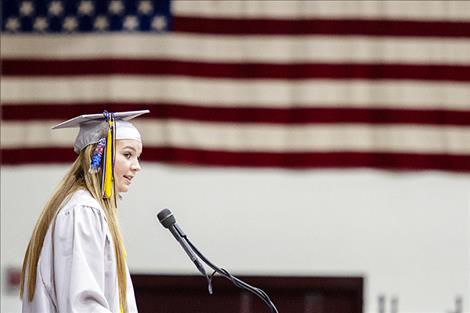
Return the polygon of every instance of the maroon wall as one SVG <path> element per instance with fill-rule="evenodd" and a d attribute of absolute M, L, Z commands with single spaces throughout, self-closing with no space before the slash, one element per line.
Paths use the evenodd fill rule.
<path fill-rule="evenodd" d="M 263 301 L 250 293 L 239 289 L 227 280 L 221 277 L 215 277 L 213 281 L 214 295 L 208 295 L 206 280 L 202 277 L 196 276 L 142 275 L 133 275 L 133 280 L 138 306 L 140 313 L 184 313 L 269 313 L 270 311 Z M 245 276 L 239 278 L 252 285 L 264 290 L 275 304 L 280 313 L 363 313 L 363 277 L 293 277 L 279 276 L 275 277 Z"/>

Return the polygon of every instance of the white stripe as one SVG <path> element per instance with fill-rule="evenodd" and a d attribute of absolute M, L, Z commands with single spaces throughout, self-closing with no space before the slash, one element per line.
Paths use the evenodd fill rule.
<path fill-rule="evenodd" d="M 66 146 L 70 145 L 71 149 L 73 149 L 73 145 L 74 139 L 77 134 L 77 129 L 69 128 L 71 129 L 62 129 L 59 131 L 53 131 L 52 128 L 57 121 L 52 122 L 50 121 L 40 121 L 18 122 L 2 121 L 1 126 L 1 134 L 2 148 L 17 148 L 40 147 L 46 147 L 50 146 L 55 147 Z"/>
<path fill-rule="evenodd" d="M 370 1 L 314 1 L 296 0 L 282 1 L 274 0 L 268 1 L 264 0 L 236 1 L 224 1 L 215 0 L 211 1 L 174 1 L 173 6 L 173 11 L 175 15 L 214 17 L 230 17 L 235 18 L 239 17 L 281 18 L 308 18 L 317 17 L 330 18 L 334 17 L 353 18 L 379 18 L 425 20 L 468 20 L 470 16 L 470 3 L 466 1 Z"/>
<path fill-rule="evenodd" d="M 190 122 L 184 121 L 163 121 L 141 120 L 134 122 L 141 132 L 145 146 L 170 146 L 174 147 L 231 151 L 259 151 L 284 152 L 307 151 L 362 151 L 436 153 L 463 154 L 470 154 L 470 127 L 411 126 L 395 125 L 380 126 L 360 125 L 319 125 L 295 126 Z M 51 131 L 50 127 L 59 121 L 48 122 L 3 122 L 1 126 L 2 136 L 2 147 L 7 148 L 59 146 L 64 147 L 72 147 L 77 130 L 65 130 Z"/>
<path fill-rule="evenodd" d="M 338 37 L 326 36 L 247 36 L 208 36 L 172 34 L 168 35 L 140 34 L 82 35 L 20 35 L 2 34 L 1 54 L 4 59 L 12 58 L 29 59 L 53 59 L 122 58 L 134 59 L 139 58 L 210 62 L 235 62 L 290 63 L 321 62 L 382 63 L 425 64 L 470 64 L 470 41 L 466 39 L 424 38 L 371 37 L 351 36 Z"/>
<path fill-rule="evenodd" d="M 203 106 L 229 107 L 235 105 L 241 107 L 263 107 L 286 108 L 295 106 L 300 107 L 364 107 L 369 108 L 378 107 L 426 109 L 435 108 L 462 110 L 469 110 L 470 88 L 469 83 L 407 81 L 325 80 L 305 80 L 297 81 L 275 80 L 245 80 L 209 79 L 178 77 L 120 76 L 95 77 L 53 78 L 22 79 L 9 77 L 1 79 L 1 102 L 10 104 L 21 103 L 54 103 L 79 102 L 85 104 L 89 102 L 134 102 L 155 104 L 161 102 L 191 104 Z"/>

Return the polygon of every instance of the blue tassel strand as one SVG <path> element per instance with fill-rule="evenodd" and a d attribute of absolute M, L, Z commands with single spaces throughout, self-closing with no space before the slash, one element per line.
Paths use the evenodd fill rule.
<path fill-rule="evenodd" d="M 92 155 L 91 159 L 90 168 L 90 172 L 93 173 L 97 173 L 101 167 L 101 163 L 106 144 L 106 138 L 101 138 L 98 142 L 98 143 Z"/>

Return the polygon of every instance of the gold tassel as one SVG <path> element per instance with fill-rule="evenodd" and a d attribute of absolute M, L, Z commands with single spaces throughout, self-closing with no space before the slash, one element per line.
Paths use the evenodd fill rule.
<path fill-rule="evenodd" d="M 106 144 L 106 150 L 104 171 L 103 198 L 110 199 L 111 195 L 113 175 L 113 145 L 114 141 L 113 136 L 113 120 L 111 117 L 108 122 L 108 128 Z"/>

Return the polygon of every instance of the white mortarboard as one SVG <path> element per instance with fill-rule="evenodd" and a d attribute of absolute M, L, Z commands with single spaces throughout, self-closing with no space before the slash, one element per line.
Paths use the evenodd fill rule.
<path fill-rule="evenodd" d="M 53 129 L 68 128 L 79 127 L 80 129 L 74 144 L 74 150 L 78 155 L 82 149 L 91 144 L 97 143 L 102 138 L 106 136 L 108 125 L 104 113 L 100 113 L 98 114 L 86 114 L 75 117 L 59 124 L 53 127 Z M 116 132 L 115 139 L 132 139 L 141 141 L 141 137 L 139 132 L 135 126 L 128 121 L 143 114 L 149 113 L 149 110 L 140 110 L 138 111 L 116 112 L 111 114 L 114 114 Z"/>

